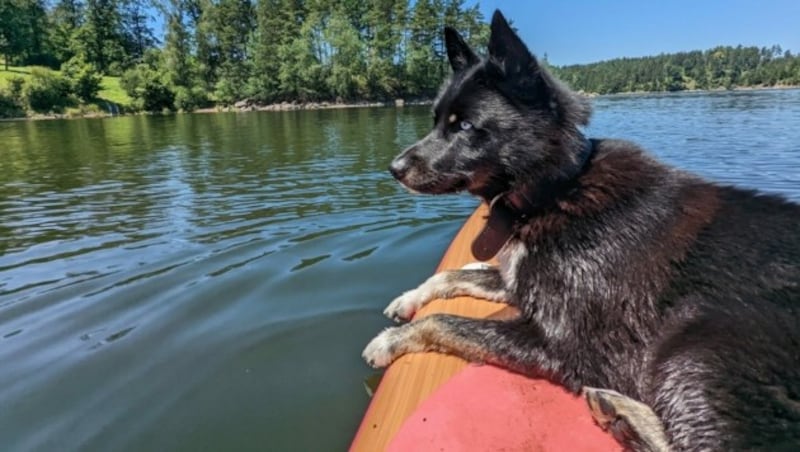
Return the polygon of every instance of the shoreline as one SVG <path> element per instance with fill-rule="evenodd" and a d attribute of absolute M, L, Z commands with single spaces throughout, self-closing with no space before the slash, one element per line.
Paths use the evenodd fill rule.
<path fill-rule="evenodd" d="M 286 101 L 279 103 L 263 104 L 247 101 L 240 101 L 228 106 L 219 106 L 209 107 L 195 110 L 191 113 L 245 112 L 262 111 L 287 111 L 310 110 L 345 109 L 358 108 L 393 107 L 400 108 L 407 106 L 428 105 L 432 104 L 433 99 L 416 99 L 412 100 L 398 99 L 391 101 L 366 101 L 344 102 L 333 102 L 329 101 L 311 102 Z"/>
<path fill-rule="evenodd" d="M 178 112 L 162 113 L 140 112 L 113 114 L 93 112 L 79 115 L 65 114 L 36 114 L 29 116 L 6 118 L 0 118 L 0 122 L 53 120 L 64 119 L 89 119 L 123 117 L 138 115 L 162 115 L 194 113 L 203 114 L 235 112 L 239 113 L 256 112 L 276 112 L 321 110 L 389 107 L 402 108 L 408 106 L 432 105 L 433 99 L 417 99 L 411 100 L 397 99 L 393 101 L 372 101 L 338 102 L 325 101 L 317 102 L 300 102 L 296 101 L 267 104 L 262 104 L 246 101 L 240 101 L 228 106 L 217 106 L 202 108 L 189 112 Z M 800 89 L 800 85 L 778 85 L 774 86 L 749 86 L 735 87 L 730 89 L 724 88 L 684 90 L 674 91 L 642 91 L 601 94 L 578 91 L 581 95 L 591 98 L 606 97 L 630 97 L 652 95 L 678 95 L 684 93 L 714 93 L 738 91 L 767 91 Z"/>
<path fill-rule="evenodd" d="M 772 91 L 800 89 L 800 85 L 776 85 L 772 86 L 738 86 L 730 89 L 721 87 L 709 89 L 691 89 L 672 91 L 637 91 L 610 93 L 605 94 L 578 92 L 582 95 L 593 98 L 597 97 L 632 96 L 639 96 L 660 94 L 705 93 L 711 94 L 725 92 L 748 91 Z"/>

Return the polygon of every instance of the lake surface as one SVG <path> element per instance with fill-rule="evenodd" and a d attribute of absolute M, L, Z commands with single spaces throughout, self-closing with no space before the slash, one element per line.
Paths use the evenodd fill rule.
<path fill-rule="evenodd" d="M 388 322 L 379 313 L 401 291 L 417 285 L 433 271 L 448 243 L 477 201 L 465 196 L 411 197 L 384 170 L 396 152 L 426 133 L 431 121 L 427 107 L 324 111 L 127 117 L 108 119 L 0 123 L 0 449 L 6 451 L 131 450 L 343 450 L 348 446 L 368 402 L 362 381 L 373 373 L 359 358 L 363 346 Z M 780 193 L 800 201 L 800 90 L 605 97 L 596 99 L 591 136 L 623 137 L 637 141 L 667 161 L 718 180 Z"/>

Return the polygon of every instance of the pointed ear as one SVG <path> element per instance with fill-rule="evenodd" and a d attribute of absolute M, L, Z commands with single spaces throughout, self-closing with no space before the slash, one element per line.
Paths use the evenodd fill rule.
<path fill-rule="evenodd" d="M 449 62 L 454 72 L 458 72 L 479 62 L 479 59 L 457 31 L 453 28 L 448 26 L 444 28 L 445 41 Z"/>
<path fill-rule="evenodd" d="M 496 10 L 493 15 L 491 25 L 491 34 L 488 47 L 489 57 L 503 72 L 506 76 L 512 79 L 522 75 L 532 75 L 538 71 L 539 66 L 537 61 L 514 31 L 513 31 L 500 11 Z"/>

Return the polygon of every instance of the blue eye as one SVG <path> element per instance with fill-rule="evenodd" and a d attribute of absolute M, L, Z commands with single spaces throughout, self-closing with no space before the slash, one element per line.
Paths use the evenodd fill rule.
<path fill-rule="evenodd" d="M 466 121 L 461 121 L 460 124 L 460 128 L 465 131 L 468 130 L 470 130 L 473 126 L 470 122 Z"/>

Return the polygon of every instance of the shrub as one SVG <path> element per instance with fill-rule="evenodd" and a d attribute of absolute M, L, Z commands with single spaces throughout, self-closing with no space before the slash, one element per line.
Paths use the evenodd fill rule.
<path fill-rule="evenodd" d="M 174 104 L 176 109 L 187 112 L 192 111 L 208 103 L 208 100 L 203 90 L 198 87 L 190 88 L 182 86 L 175 87 L 175 99 Z"/>
<path fill-rule="evenodd" d="M 16 75 L 15 77 L 8 79 L 8 90 L 7 95 L 9 95 L 20 105 L 24 104 L 23 92 L 23 88 L 25 83 L 25 79 Z"/>
<path fill-rule="evenodd" d="M 123 74 L 120 84 L 129 96 L 134 99 L 134 103 L 137 108 L 152 112 L 159 112 L 165 109 L 174 109 L 175 103 L 175 95 L 159 72 L 146 64 L 139 64 Z"/>
<path fill-rule="evenodd" d="M 48 69 L 36 67 L 31 70 L 30 77 L 26 80 L 22 90 L 23 98 L 32 110 L 39 112 L 62 111 L 64 107 L 73 103 L 70 97 L 70 84 L 65 78 Z"/>
<path fill-rule="evenodd" d="M 71 91 L 82 101 L 87 102 L 94 100 L 101 88 L 102 76 L 92 64 L 87 63 L 79 58 L 74 57 L 62 65 L 62 72 L 70 83 Z"/>
<path fill-rule="evenodd" d="M 105 114 L 105 111 L 99 106 L 95 104 L 82 104 L 76 107 L 67 107 L 64 113 L 67 117 L 72 118 L 84 117 L 91 116 L 97 116 Z"/>
<path fill-rule="evenodd" d="M 24 117 L 25 113 L 24 109 L 18 99 L 11 93 L 3 89 L 0 93 L 0 118 L 7 118 Z"/>

